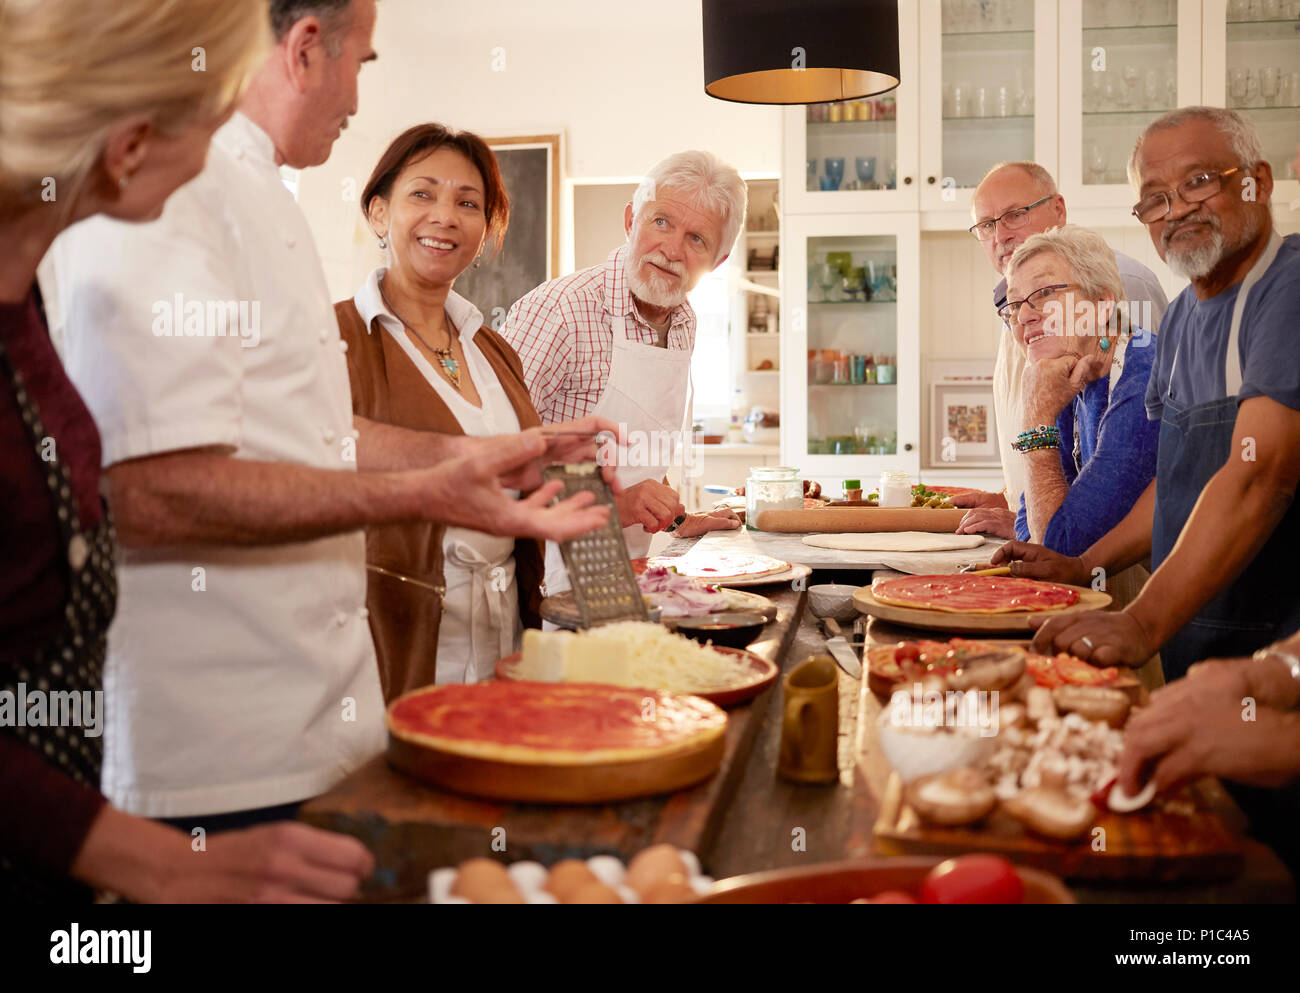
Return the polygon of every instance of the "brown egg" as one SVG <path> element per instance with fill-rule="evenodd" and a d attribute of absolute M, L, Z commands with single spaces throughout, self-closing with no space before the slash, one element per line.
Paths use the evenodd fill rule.
<path fill-rule="evenodd" d="M 472 901 L 477 904 L 525 904 L 525 900 L 512 884 L 504 887 L 493 888 L 480 894 L 479 898 Z"/>
<path fill-rule="evenodd" d="M 562 902 L 570 902 L 570 898 L 578 890 L 585 886 L 599 881 L 584 862 L 576 859 L 569 859 L 557 863 L 551 870 L 547 878 L 544 888 Z"/>
<path fill-rule="evenodd" d="M 634 857 L 629 864 L 627 874 L 624 880 L 625 884 L 643 896 L 657 883 L 674 875 L 688 876 L 688 870 L 674 846 L 667 844 L 659 844 L 646 849 Z"/>
<path fill-rule="evenodd" d="M 494 860 L 486 858 L 475 858 L 462 863 L 450 890 L 451 895 L 463 897 L 475 903 L 486 902 L 484 897 L 494 892 L 498 892 L 508 888 L 514 891 L 514 885 L 504 867 Z"/>
<path fill-rule="evenodd" d="M 617 892 L 603 883 L 596 881 L 578 887 L 572 891 L 568 899 L 561 902 L 572 904 L 622 904 L 622 900 Z"/>
<path fill-rule="evenodd" d="M 660 880 L 645 891 L 642 896 L 642 902 L 646 904 L 678 904 L 690 902 L 698 896 L 689 884 L 685 875 L 677 873 Z"/>

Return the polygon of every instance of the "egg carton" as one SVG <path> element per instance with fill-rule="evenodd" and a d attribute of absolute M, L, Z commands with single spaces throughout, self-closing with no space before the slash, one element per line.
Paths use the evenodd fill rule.
<path fill-rule="evenodd" d="M 537 861 L 519 861 L 504 867 L 526 904 L 559 904 L 558 898 L 543 889 L 549 870 Z M 598 880 L 616 891 L 625 904 L 637 904 L 641 902 L 639 895 L 623 882 L 627 869 L 625 864 L 615 856 L 599 855 L 586 859 L 586 864 Z M 451 895 L 450 891 L 459 870 L 455 867 L 445 867 L 430 871 L 428 897 L 431 904 L 471 904 L 466 898 Z M 678 854 L 689 871 L 688 884 L 699 897 L 711 892 L 715 882 L 713 878 L 702 874 L 698 857 L 690 851 L 678 849 Z"/>

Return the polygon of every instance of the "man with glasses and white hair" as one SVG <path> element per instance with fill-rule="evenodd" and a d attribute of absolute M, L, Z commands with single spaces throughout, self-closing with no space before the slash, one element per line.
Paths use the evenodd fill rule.
<path fill-rule="evenodd" d="M 597 414 L 627 428 L 629 461 L 651 463 L 622 466 L 618 475 L 626 491 L 616 500 L 631 557 L 646 555 L 652 533 L 675 527 L 679 537 L 739 527 L 738 518 L 728 510 L 687 516 L 677 494 L 666 482 L 665 438 L 688 445 L 691 419 L 690 368 L 697 318 L 687 299 L 688 292 L 728 258 L 745 217 L 747 188 L 737 171 L 707 151 L 681 151 L 653 166 L 625 209 L 626 244 L 613 251 L 604 263 L 540 285 L 512 306 L 501 333 L 518 352 L 534 406 L 545 425 Z M 551 594 L 568 587 L 557 548 L 548 547 L 546 585 Z"/>
<path fill-rule="evenodd" d="M 1066 203 L 1050 173 L 1035 162 L 1006 162 L 993 167 L 977 187 L 972 200 L 973 225 L 969 230 L 978 239 L 995 271 L 1002 277 L 993 292 L 994 307 L 1000 309 L 1007 303 L 1006 268 L 1016 248 L 1033 236 L 1067 224 Z M 971 508 L 958 529 L 960 533 L 987 533 L 1014 539 L 1016 515 L 1027 482 L 1022 461 L 1013 457 L 1011 446 L 1022 429 L 1021 392 L 1026 356 L 1013 331 L 1005 327 L 1000 336 L 994 378 L 995 421 L 1006 489 L 1001 493 L 976 492 L 953 498 L 956 505 Z M 1122 253 L 1114 253 L 1133 321 L 1149 332 L 1157 332 L 1168 300 L 1156 276 L 1145 265 Z"/>

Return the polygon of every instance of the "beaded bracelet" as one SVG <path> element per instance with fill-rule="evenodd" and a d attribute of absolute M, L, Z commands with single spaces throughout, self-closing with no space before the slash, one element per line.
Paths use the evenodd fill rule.
<path fill-rule="evenodd" d="M 1022 432 L 1011 446 L 1016 451 L 1023 453 L 1037 450 L 1060 447 L 1060 431 L 1056 426 L 1043 424 L 1033 429 Z"/>

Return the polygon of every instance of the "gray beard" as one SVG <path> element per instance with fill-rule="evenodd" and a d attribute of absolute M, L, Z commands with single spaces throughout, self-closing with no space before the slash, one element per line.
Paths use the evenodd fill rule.
<path fill-rule="evenodd" d="M 682 291 L 674 291 L 660 285 L 656 279 L 644 280 L 629 266 L 628 275 L 628 280 L 634 296 L 655 308 L 674 309 L 682 304 L 686 298 L 686 293 Z"/>
<path fill-rule="evenodd" d="M 1166 249 L 1166 263 L 1175 274 L 1191 280 L 1198 280 L 1207 278 L 1227 256 L 1244 248 L 1255 240 L 1262 229 L 1262 221 L 1258 215 L 1252 213 L 1247 222 L 1239 242 L 1233 245 L 1227 245 L 1221 230 L 1217 225 L 1212 229 L 1210 242 L 1203 247 L 1180 252 L 1171 248 Z"/>

